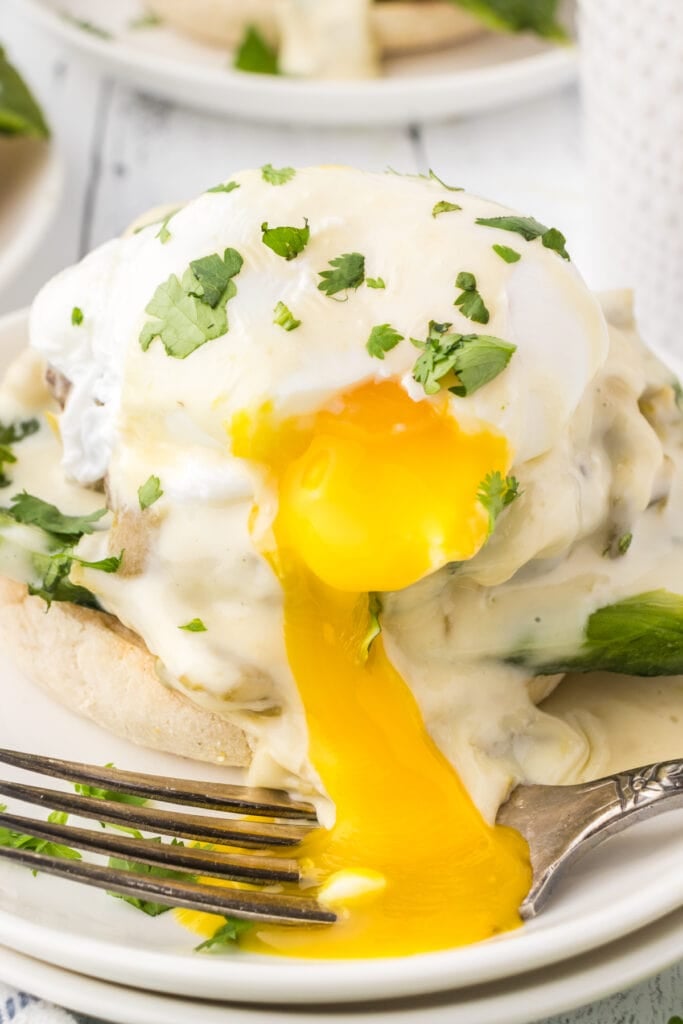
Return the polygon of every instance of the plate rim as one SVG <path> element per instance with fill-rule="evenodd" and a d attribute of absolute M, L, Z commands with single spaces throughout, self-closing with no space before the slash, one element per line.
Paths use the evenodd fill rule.
<path fill-rule="evenodd" d="M 241 95 L 249 98 L 250 106 L 241 116 L 276 123 L 283 121 L 306 124 L 405 124 L 417 118 L 397 112 L 376 116 L 367 105 L 368 93 L 385 103 L 406 98 L 407 93 L 418 100 L 438 94 L 442 97 L 454 93 L 452 102 L 444 107 L 438 103 L 434 109 L 424 108 L 417 120 L 427 122 L 450 116 L 497 108 L 541 91 L 534 88 L 537 78 L 546 87 L 559 88 L 575 79 L 578 67 L 577 46 L 550 44 L 538 53 L 494 64 L 431 75 L 391 76 L 360 80 L 309 80 L 263 75 L 247 75 L 225 67 L 225 93 L 237 84 Z M 179 76 L 179 60 L 158 53 L 135 50 L 115 40 L 102 39 L 81 29 L 59 15 L 48 0 L 14 0 L 16 6 L 44 28 L 89 57 L 128 74 L 139 82 L 142 74 L 150 91 L 165 95 Z M 317 98 L 313 106 L 343 100 L 364 104 L 358 113 L 324 118 L 304 108 L 312 96 L 312 84 Z M 206 88 L 216 84 L 216 68 L 192 64 L 189 76 L 181 75 L 183 81 L 190 79 Z M 265 102 L 272 99 L 275 92 L 284 107 L 289 102 L 304 102 L 301 110 L 286 109 L 283 117 L 274 114 Z M 222 110 L 225 114 L 240 116 L 238 110 L 217 102 L 210 104 L 186 96 L 185 102 L 205 109 Z M 487 92 L 499 85 L 503 74 L 505 88 L 513 93 L 509 99 L 505 93 L 492 103 Z M 463 92 L 471 95 L 471 102 L 461 102 Z"/>

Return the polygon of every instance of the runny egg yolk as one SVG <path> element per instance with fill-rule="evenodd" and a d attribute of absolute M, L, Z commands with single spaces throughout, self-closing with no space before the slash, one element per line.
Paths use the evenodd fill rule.
<path fill-rule="evenodd" d="M 249 950 L 307 957 L 369 957 L 411 954 L 472 943 L 519 925 L 518 908 L 530 885 L 528 849 L 516 831 L 485 824 L 454 770 L 429 737 L 412 693 L 387 658 L 381 634 L 367 653 L 370 591 L 403 587 L 451 559 L 470 557 L 486 539 L 487 519 L 476 498 L 477 488 L 489 470 L 507 471 L 510 457 L 505 439 L 487 430 L 465 434 L 443 408 L 429 402 L 413 402 L 397 383 L 364 384 L 299 430 L 240 424 L 234 434 L 236 454 L 266 460 L 278 483 L 279 508 L 274 527 L 276 549 L 267 553 L 283 585 L 286 650 L 307 717 L 310 758 L 337 810 L 333 828 L 314 832 L 300 850 L 322 883 L 320 898 L 338 911 L 338 923 L 328 927 L 257 926 L 242 935 L 241 946 Z M 211 935 L 221 919 L 185 915 L 187 923 Z"/>

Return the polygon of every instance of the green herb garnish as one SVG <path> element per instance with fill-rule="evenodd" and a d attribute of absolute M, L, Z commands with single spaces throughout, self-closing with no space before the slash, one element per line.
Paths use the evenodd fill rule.
<path fill-rule="evenodd" d="M 212 951 L 224 949 L 229 947 L 234 948 L 239 942 L 240 936 L 253 927 L 253 923 L 245 920 L 225 917 L 223 925 L 212 936 L 195 947 L 196 952 L 212 950 Z"/>
<path fill-rule="evenodd" d="M 252 73 L 275 75 L 279 74 L 277 51 L 271 47 L 262 34 L 254 25 L 247 27 L 241 42 L 236 50 L 233 62 L 233 67 L 239 70 Z"/>
<path fill-rule="evenodd" d="M 370 355 L 382 360 L 384 359 L 385 353 L 393 349 L 405 337 L 388 324 L 373 326 L 366 345 L 366 349 Z"/>
<path fill-rule="evenodd" d="M 372 289 L 385 289 L 386 287 L 385 281 L 381 277 L 373 278 L 368 277 L 365 282 L 368 287 Z"/>
<path fill-rule="evenodd" d="M 148 803 L 148 799 L 143 797 L 82 783 L 75 782 L 73 785 L 75 792 L 82 796 L 135 806 L 142 806 Z M 110 762 L 105 765 L 106 768 L 114 768 L 113 762 Z"/>
<path fill-rule="evenodd" d="M 71 323 L 75 326 L 79 326 L 83 323 L 84 317 L 82 310 L 78 307 L 73 307 L 71 315 Z"/>
<path fill-rule="evenodd" d="M 368 627 L 361 646 L 361 657 L 362 661 L 367 661 L 372 645 L 376 638 L 381 634 L 382 629 L 379 616 L 382 610 L 382 604 L 379 594 L 371 591 L 368 595 Z"/>
<path fill-rule="evenodd" d="M 512 248 L 498 244 L 493 244 L 492 248 L 506 263 L 511 264 L 521 260 L 521 254 Z"/>
<path fill-rule="evenodd" d="M 461 294 L 454 301 L 455 306 L 459 307 L 464 316 L 475 322 L 484 324 L 488 323 L 490 316 L 489 312 L 477 288 L 475 276 L 469 272 L 460 272 L 455 280 L 456 287 L 462 289 Z"/>
<path fill-rule="evenodd" d="M 488 514 L 489 520 L 488 531 L 489 535 L 493 532 L 498 517 L 520 494 L 518 480 L 513 476 L 503 477 L 499 471 L 487 473 L 476 496 Z"/>
<path fill-rule="evenodd" d="M 232 181 L 227 181 L 229 182 L 219 184 L 211 188 L 207 189 L 207 193 L 228 193 L 240 187 L 239 183 Z"/>
<path fill-rule="evenodd" d="M 178 627 L 180 629 L 186 631 L 195 633 L 206 632 L 207 628 L 203 621 L 197 617 L 187 623 Z"/>
<path fill-rule="evenodd" d="M 80 29 L 103 40 L 109 40 L 113 38 L 112 33 L 98 25 L 88 20 L 79 18 L 72 15 L 68 12 L 61 12 L 63 18 L 71 24 Z"/>
<path fill-rule="evenodd" d="M 74 860 L 82 860 L 81 854 L 70 847 L 47 840 L 20 833 L 0 825 L 0 846 L 28 850 L 55 857 Z M 53 823 L 64 824 L 69 817 L 62 812 L 52 812 L 47 820 Z M 0 813 L 7 810 L 6 805 L 0 805 Z"/>
<path fill-rule="evenodd" d="M 330 297 L 340 292 L 351 288 L 356 289 L 363 283 L 365 275 L 365 256 L 355 252 L 341 255 L 330 260 L 328 265 L 334 269 L 318 272 L 321 279 L 317 288 Z"/>
<path fill-rule="evenodd" d="M 565 260 L 569 261 L 570 257 L 566 249 L 566 240 L 563 234 L 555 228 L 549 228 L 532 217 L 523 217 L 515 215 L 506 215 L 489 218 L 477 218 L 477 224 L 517 233 L 528 241 L 532 241 L 540 238 L 543 246 L 556 252 Z"/>
<path fill-rule="evenodd" d="M 163 23 L 161 18 L 154 12 L 148 11 L 142 15 L 131 20 L 128 24 L 129 30 L 140 30 L 158 26 Z"/>
<path fill-rule="evenodd" d="M 13 464 L 17 462 L 17 457 L 9 446 L 18 442 L 38 431 L 40 425 L 37 419 L 33 418 L 25 421 L 19 421 L 9 424 L 0 423 L 0 489 L 9 486 L 12 482 L 10 477 L 5 472 L 3 467 L 7 464 Z"/>
<path fill-rule="evenodd" d="M 7 60 L 4 49 L 0 46 L 0 135 L 11 135 L 47 138 L 50 133 L 41 110 L 29 89 L 17 71 Z"/>
<path fill-rule="evenodd" d="M 494 337 L 486 335 L 447 333 L 452 324 L 430 321 L 427 338 L 424 342 L 411 338 L 411 342 L 422 351 L 413 369 L 413 378 L 423 385 L 426 394 L 435 394 L 444 386 L 460 397 L 471 395 L 502 372 L 509 362 L 517 346 Z"/>
<path fill-rule="evenodd" d="M 138 488 L 138 496 L 140 508 L 143 511 L 155 503 L 164 493 L 161 487 L 159 476 L 151 475 L 145 483 Z"/>
<path fill-rule="evenodd" d="M 442 213 L 462 210 L 462 206 L 443 200 L 436 203 L 432 210 L 432 217 L 435 218 Z"/>
<path fill-rule="evenodd" d="M 280 300 L 274 310 L 274 318 L 273 322 L 277 325 L 283 327 L 285 331 L 291 331 L 300 326 L 302 321 L 295 318 L 287 306 Z"/>
<path fill-rule="evenodd" d="M 4 511 L 18 523 L 36 526 L 68 545 L 75 544 L 83 535 L 94 533 L 95 525 L 108 511 L 104 508 L 83 516 L 71 516 L 63 514 L 53 505 L 25 492 L 12 497 L 12 506 Z"/>
<path fill-rule="evenodd" d="M 263 243 L 278 255 L 289 261 L 297 257 L 305 249 L 310 237 L 310 231 L 307 218 L 304 218 L 304 228 L 285 226 L 270 228 L 266 221 L 261 226 Z"/>
<path fill-rule="evenodd" d="M 191 262 L 181 281 L 173 274 L 157 288 L 145 311 L 156 318 L 144 325 L 139 337 L 140 346 L 145 352 L 156 338 L 160 338 L 168 355 L 182 360 L 208 342 L 228 332 L 227 303 L 237 292 L 233 277 L 238 274 L 242 266 L 242 257 L 233 248 L 225 249 L 223 256 L 213 254 Z"/>
<path fill-rule="evenodd" d="M 296 172 L 294 168 L 290 167 L 285 167 L 278 169 L 274 168 L 270 163 L 263 166 L 261 170 L 263 180 L 274 186 L 280 186 L 290 181 L 295 176 Z"/>
<path fill-rule="evenodd" d="M 568 34 L 557 18 L 559 0 L 455 0 L 456 3 L 494 30 L 514 32 L 530 30 L 543 37 L 560 42 L 568 42 Z"/>
<path fill-rule="evenodd" d="M 194 881 L 196 877 L 186 872 L 172 870 L 158 866 L 111 857 L 108 862 L 108 867 L 160 879 L 173 879 L 185 881 Z M 170 910 L 170 906 L 139 898 L 108 891 L 108 895 L 122 900 L 151 917 L 156 917 Z M 169 845 L 174 846 L 185 846 L 181 840 L 173 839 Z M 161 837 L 154 837 L 147 841 L 161 843 Z"/>

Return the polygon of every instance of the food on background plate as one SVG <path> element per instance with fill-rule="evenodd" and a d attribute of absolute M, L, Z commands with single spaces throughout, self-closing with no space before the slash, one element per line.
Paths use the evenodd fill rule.
<path fill-rule="evenodd" d="M 528 852 L 519 834 L 494 824 L 498 808 L 518 782 L 575 782 L 612 760 L 635 761 L 627 736 L 628 701 L 613 733 L 572 712 L 538 707 L 569 671 L 661 676 L 683 672 L 680 519 L 682 491 L 680 388 L 671 371 L 644 348 L 635 331 L 626 294 L 594 298 L 576 272 L 562 232 L 429 176 L 376 175 L 339 167 L 297 169 L 268 165 L 221 182 L 187 205 L 102 246 L 44 287 L 31 309 L 31 348 L 10 368 L 0 392 L 3 505 L 0 536 L 0 641 L 26 672 L 71 708 L 137 743 L 220 764 L 247 765 L 251 783 L 286 787 L 315 800 L 323 826 L 303 846 L 309 877 L 340 919 L 327 929 L 250 926 L 238 936 L 243 948 L 303 956 L 397 956 L 471 943 L 513 928 L 530 879 Z M 183 922 L 209 936 L 223 925 L 215 916 L 182 913 Z M 681 686 L 659 692 L 668 719 L 681 711 Z M 643 761 L 657 758 L 657 729 L 639 742 L 654 744 Z"/>
<path fill-rule="evenodd" d="M 247 71 L 319 78 L 363 78 L 379 73 L 381 57 L 451 46 L 473 38 L 488 28 L 506 31 L 530 30 L 554 40 L 566 40 L 566 32 L 557 17 L 558 0 L 371 0 L 252 0 L 247 5 L 241 0 L 150 0 L 148 7 L 168 25 L 212 45 L 235 48 L 235 67 Z"/>
<path fill-rule="evenodd" d="M 41 110 L 23 79 L 7 58 L 2 46 L 0 46 L 0 136 L 23 136 L 45 138 L 50 134 Z"/>

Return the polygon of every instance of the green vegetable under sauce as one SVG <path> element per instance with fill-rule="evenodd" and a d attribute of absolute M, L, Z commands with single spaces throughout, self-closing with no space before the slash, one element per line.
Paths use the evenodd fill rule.
<path fill-rule="evenodd" d="M 461 294 L 454 300 L 454 305 L 460 308 L 463 315 L 474 322 L 485 324 L 489 321 L 490 315 L 478 290 L 475 276 L 469 272 L 460 272 L 455 280 L 456 287 L 462 289 Z"/>
<path fill-rule="evenodd" d="M 192 620 L 185 624 L 178 627 L 179 629 L 190 632 L 196 633 L 208 631 L 206 626 L 200 618 L 193 618 Z"/>
<path fill-rule="evenodd" d="M 355 252 L 341 255 L 330 260 L 329 265 L 332 269 L 319 272 L 321 280 L 318 285 L 318 289 L 323 292 L 329 297 L 351 288 L 355 290 L 362 284 L 365 278 L 365 256 Z"/>
<path fill-rule="evenodd" d="M 305 249 L 310 237 L 310 231 L 307 218 L 304 218 L 304 227 L 300 228 L 289 226 L 270 228 L 267 222 L 262 223 L 261 227 L 263 243 L 275 253 L 288 261 L 297 257 Z"/>
<path fill-rule="evenodd" d="M 426 394 L 436 394 L 445 386 L 454 394 L 460 397 L 467 397 L 500 374 L 505 369 L 517 347 L 494 336 L 473 334 L 465 335 L 447 332 L 452 324 L 430 321 L 427 339 L 423 341 L 411 338 L 411 342 L 422 351 L 413 368 L 413 378 L 423 386 Z"/>
<path fill-rule="evenodd" d="M 0 46 L 0 135 L 25 136 L 40 138 L 47 138 L 50 133 L 42 112 L 31 92 L 17 71 L 8 61 L 4 49 Z"/>
<path fill-rule="evenodd" d="M 275 75 L 279 74 L 277 51 L 267 41 L 258 28 L 252 25 L 247 27 L 244 35 L 235 53 L 233 61 L 233 67 L 239 70 L 252 73 Z"/>
<path fill-rule="evenodd" d="M 683 673 L 683 596 L 661 589 L 639 594 L 600 608 L 588 617 L 579 651 L 558 652 L 553 637 L 543 631 L 542 624 L 534 630 L 533 637 L 520 645 L 519 649 L 502 660 L 531 669 L 535 674 L 604 671 L 640 676 L 678 675 Z"/>
<path fill-rule="evenodd" d="M 533 241 L 540 238 L 543 246 L 555 252 L 564 259 L 570 261 L 570 256 L 566 249 L 566 238 L 557 228 L 549 228 L 532 217 L 525 217 L 514 215 L 505 215 L 488 218 L 477 218 L 476 223 L 480 225 L 517 233 L 528 241 Z"/>
<path fill-rule="evenodd" d="M 183 359 L 211 340 L 219 337 L 228 332 L 227 303 L 238 292 L 233 279 L 241 270 L 243 259 L 235 249 L 227 248 L 222 257 L 215 253 L 193 261 L 180 281 L 174 273 L 157 288 L 145 311 L 155 318 L 144 325 L 139 337 L 141 348 L 146 352 L 157 337 L 161 340 L 168 355 L 174 358 Z"/>

